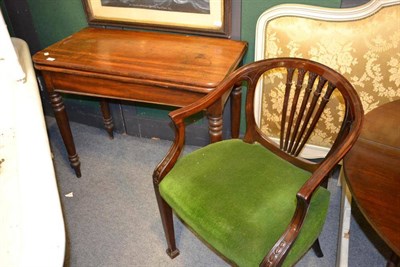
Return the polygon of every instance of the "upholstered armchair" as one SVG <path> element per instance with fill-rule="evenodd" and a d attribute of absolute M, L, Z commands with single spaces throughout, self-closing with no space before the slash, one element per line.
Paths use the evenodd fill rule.
<path fill-rule="evenodd" d="M 339 73 L 321 64 L 307 60 L 292 58 L 278 58 L 265 60 L 249 64 L 235 71 L 224 80 L 217 89 L 202 99 L 186 107 L 171 112 L 170 116 L 174 124 L 176 137 L 170 150 L 154 171 L 154 187 L 168 246 L 167 253 L 172 259 L 180 253 L 175 242 L 172 211 L 207 244 L 230 264 L 241 266 L 293 266 L 316 241 L 323 227 L 329 204 L 329 191 L 320 186 L 326 179 L 329 173 L 343 157 L 358 137 L 362 124 L 363 112 L 360 99 L 351 84 Z M 211 144 L 183 156 L 181 155 L 185 138 L 185 118 L 200 112 L 231 91 L 234 86 L 240 84 L 246 84 L 246 130 L 243 139 L 230 139 Z M 310 161 L 301 156 L 303 151 L 322 119 L 329 115 L 328 102 L 342 107 L 335 125 L 339 129 L 332 139 L 333 143 L 324 159 L 317 162 Z M 264 92 L 283 87 L 282 102 L 272 102 L 267 104 L 279 109 L 278 123 L 272 126 L 280 132 L 277 137 L 264 134 L 256 122 L 254 99 L 261 85 Z"/>

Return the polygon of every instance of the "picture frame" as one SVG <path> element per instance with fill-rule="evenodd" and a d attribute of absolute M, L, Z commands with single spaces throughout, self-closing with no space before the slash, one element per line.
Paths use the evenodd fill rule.
<path fill-rule="evenodd" d="M 134 28 L 152 30 L 160 30 L 219 37 L 226 38 L 231 38 L 232 26 L 232 0 L 82 0 L 89 26 L 112 26 Z"/>

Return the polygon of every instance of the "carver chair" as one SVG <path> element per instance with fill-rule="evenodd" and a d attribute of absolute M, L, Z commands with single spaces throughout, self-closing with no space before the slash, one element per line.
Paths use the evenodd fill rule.
<path fill-rule="evenodd" d="M 167 155 L 155 169 L 153 177 L 155 190 L 168 247 L 167 252 L 172 259 L 180 253 L 175 242 L 172 211 L 209 246 L 230 264 L 241 266 L 292 266 L 307 252 L 317 239 L 323 227 L 329 204 L 329 191 L 321 186 L 329 173 L 343 157 L 357 139 L 362 125 L 363 112 L 360 100 L 352 85 L 339 73 L 321 64 L 304 59 L 292 58 L 278 58 L 264 60 L 245 65 L 230 75 L 211 93 L 199 101 L 170 113 L 175 129 L 176 137 Z M 247 86 L 245 111 L 246 129 L 243 139 L 231 139 L 213 143 L 185 155 L 181 156 L 185 138 L 185 118 L 202 111 L 240 84 Z M 318 162 L 310 161 L 302 157 L 302 151 L 309 145 L 319 124 L 324 122 L 327 112 L 336 112 L 341 115 L 338 121 L 339 130 L 326 157 Z M 272 104 L 271 109 L 279 110 L 280 124 L 271 125 L 274 131 L 261 130 L 255 122 L 254 101 L 255 90 L 273 90 L 282 92 L 281 102 Z M 327 101 L 337 103 L 336 110 L 326 110 Z"/>

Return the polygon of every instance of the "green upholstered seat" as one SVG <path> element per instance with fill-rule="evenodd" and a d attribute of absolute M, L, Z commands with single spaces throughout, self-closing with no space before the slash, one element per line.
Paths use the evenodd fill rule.
<path fill-rule="evenodd" d="M 288 225 L 294 213 L 296 206 L 296 192 L 312 174 L 295 166 L 280 158 L 259 144 L 249 144 L 237 139 L 214 143 L 180 158 L 174 167 L 161 182 L 159 188 L 162 197 L 185 222 L 207 242 L 227 258 L 240 266 L 258 266 L 264 257 L 283 233 Z M 329 203 L 329 191 L 320 187 L 313 196 L 309 210 L 302 229 L 297 240 L 285 260 L 284 265 L 291 266 L 306 252 L 317 238 L 323 227 Z"/>

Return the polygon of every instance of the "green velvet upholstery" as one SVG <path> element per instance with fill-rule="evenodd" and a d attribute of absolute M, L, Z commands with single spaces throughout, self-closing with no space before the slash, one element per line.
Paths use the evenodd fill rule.
<path fill-rule="evenodd" d="M 209 145 L 180 158 L 174 167 L 160 183 L 160 192 L 163 198 L 183 220 L 189 226 L 208 243 L 228 259 L 240 266 L 258 266 L 266 254 L 272 247 L 287 227 L 295 211 L 297 191 L 310 176 L 310 173 L 294 166 L 269 151 L 259 144 L 249 144 L 237 139 L 219 142 Z M 329 203 L 329 191 L 323 188 L 319 188 L 314 195 L 302 230 L 292 249 L 285 260 L 284 265 L 291 266 L 311 247 L 321 231 L 324 223 Z"/>

